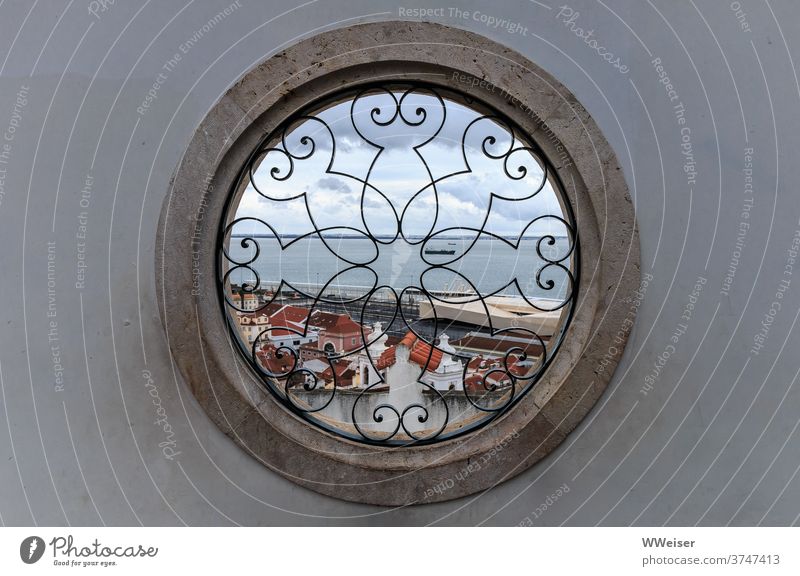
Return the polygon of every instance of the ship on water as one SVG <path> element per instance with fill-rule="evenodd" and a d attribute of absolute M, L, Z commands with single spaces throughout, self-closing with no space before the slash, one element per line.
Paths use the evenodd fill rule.
<path fill-rule="evenodd" d="M 437 248 L 427 248 L 423 251 L 425 255 L 455 255 L 455 249 Z"/>

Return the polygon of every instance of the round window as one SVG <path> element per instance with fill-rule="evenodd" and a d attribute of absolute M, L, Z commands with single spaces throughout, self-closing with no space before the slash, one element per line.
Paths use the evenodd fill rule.
<path fill-rule="evenodd" d="M 509 409 L 535 385 L 556 354 L 572 315 L 576 291 L 578 247 L 573 212 L 551 163 L 540 147 L 505 115 L 472 97 L 421 82 L 365 85 L 330 95 L 298 111 L 258 142 L 236 179 L 220 233 L 219 258 L 220 297 L 238 346 L 267 389 L 288 408 L 308 422 L 350 439 L 374 444 L 401 445 L 438 442 L 479 428 Z"/>
<path fill-rule="evenodd" d="M 301 485 L 338 498 L 385 506 L 448 500 L 484 490 L 525 470 L 558 446 L 593 407 L 608 384 L 628 338 L 644 288 L 639 279 L 639 247 L 633 208 L 622 172 L 610 144 L 574 95 L 544 70 L 507 47 L 466 31 L 430 23 L 397 21 L 361 24 L 310 37 L 259 64 L 236 82 L 202 120 L 174 174 L 160 217 L 156 269 L 160 309 L 170 352 L 184 382 L 212 421 L 265 467 Z"/>

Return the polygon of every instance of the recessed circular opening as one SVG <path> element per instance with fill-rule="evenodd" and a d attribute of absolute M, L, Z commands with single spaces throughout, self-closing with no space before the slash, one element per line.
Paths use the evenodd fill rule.
<path fill-rule="evenodd" d="M 439 442 L 480 428 L 507 411 L 536 385 L 558 352 L 573 313 L 578 289 L 579 251 L 574 214 L 552 163 L 532 137 L 501 112 L 469 95 L 417 82 L 368 84 L 330 94 L 296 112 L 257 143 L 232 186 L 218 236 L 217 273 L 220 302 L 237 347 L 265 388 L 290 410 L 309 423 L 349 439 L 371 444 L 401 446 Z"/>
<path fill-rule="evenodd" d="M 484 37 L 450 27 L 420 22 L 377 22 L 328 31 L 302 41 L 256 66 L 235 83 L 203 119 L 177 168 L 161 213 L 156 264 L 162 318 L 173 359 L 198 403 L 223 432 L 272 471 L 320 493 L 357 502 L 396 505 L 447 500 L 485 490 L 523 471 L 555 449 L 590 411 L 608 385 L 631 330 L 642 290 L 636 220 L 624 176 L 611 146 L 580 102 L 551 75 L 523 56 Z"/>

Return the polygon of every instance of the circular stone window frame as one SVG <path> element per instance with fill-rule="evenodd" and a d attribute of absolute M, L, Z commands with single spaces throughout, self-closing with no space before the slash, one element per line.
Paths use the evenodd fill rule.
<path fill-rule="evenodd" d="M 218 246 L 220 256 L 217 268 L 218 277 L 222 279 L 220 283 L 220 296 L 229 321 L 229 328 L 237 338 L 241 350 L 253 370 L 261 376 L 262 381 L 281 403 L 307 422 L 340 436 L 363 443 L 379 446 L 402 446 L 438 443 L 455 437 L 472 433 L 512 409 L 525 394 L 537 384 L 540 374 L 544 372 L 558 353 L 565 332 L 572 318 L 579 279 L 577 263 L 580 257 L 580 244 L 577 236 L 574 215 L 563 191 L 564 186 L 553 169 L 549 159 L 535 151 L 537 143 L 521 134 L 519 126 L 512 126 L 513 121 L 503 116 L 502 111 L 487 105 L 485 101 L 472 98 L 460 92 L 444 90 L 441 85 L 432 85 L 417 78 L 413 83 L 401 84 L 383 82 L 363 84 L 348 88 L 341 92 L 326 96 L 322 102 L 313 102 L 310 110 L 302 110 L 288 119 L 273 133 L 267 134 L 255 149 L 262 152 L 253 152 L 251 158 L 240 171 L 239 181 L 232 186 L 225 217 L 220 227 Z M 418 102 L 418 106 L 427 112 L 430 105 L 434 108 L 442 107 L 443 119 L 441 126 L 424 145 L 435 142 L 452 110 L 451 106 L 463 106 L 476 117 L 464 121 L 460 137 L 465 139 L 475 119 L 493 119 L 495 129 L 503 133 L 507 130 L 514 139 L 506 152 L 505 161 L 511 160 L 511 150 L 520 151 L 532 146 L 528 159 L 536 161 L 543 171 L 540 189 L 534 196 L 547 185 L 551 186 L 552 193 L 559 206 L 559 210 L 548 210 L 529 222 L 519 222 L 525 225 L 525 231 L 530 232 L 529 226 L 539 218 L 548 217 L 559 219 L 568 233 L 569 241 L 566 249 L 558 252 L 559 257 L 548 265 L 537 244 L 536 255 L 541 259 L 540 267 L 533 269 L 537 276 L 551 265 L 563 267 L 563 279 L 568 286 L 566 294 L 561 302 L 553 310 L 559 312 L 560 317 L 557 328 L 546 343 L 531 336 L 531 341 L 546 347 L 546 357 L 541 366 L 536 366 L 536 376 L 521 378 L 514 383 L 513 394 L 504 397 L 499 406 L 480 410 L 481 401 L 479 392 L 473 397 L 464 389 L 464 396 L 481 417 L 471 422 L 455 420 L 450 421 L 448 411 L 442 427 L 437 430 L 439 422 L 426 429 L 429 433 L 414 437 L 399 437 L 407 433 L 404 408 L 408 410 L 409 404 L 396 406 L 389 400 L 380 406 L 386 406 L 384 414 L 378 414 L 377 410 L 372 415 L 373 422 L 379 422 L 383 415 L 393 410 L 398 419 L 394 432 L 383 438 L 379 438 L 358 427 L 357 421 L 353 416 L 350 422 L 337 423 L 346 426 L 354 424 L 356 430 L 347 430 L 336 423 L 317 418 L 317 414 L 324 414 L 325 410 L 313 410 L 305 411 L 289 396 L 285 378 L 291 378 L 292 370 L 276 379 L 267 375 L 267 368 L 259 363 L 254 354 L 254 343 L 241 337 L 235 313 L 245 310 L 236 306 L 234 293 L 230 292 L 226 283 L 227 273 L 238 268 L 245 269 L 259 259 L 257 254 L 267 253 L 260 245 L 258 239 L 253 240 L 256 252 L 238 258 L 231 255 L 230 247 L 233 243 L 232 222 L 258 217 L 250 212 L 240 213 L 240 205 L 250 187 L 250 182 L 261 169 L 258 164 L 274 169 L 276 165 L 263 151 L 278 148 L 288 149 L 287 140 L 302 143 L 302 139 L 298 140 L 294 130 L 304 134 L 301 119 L 315 118 L 331 130 L 331 125 L 320 119 L 319 112 L 327 112 L 330 108 L 343 105 L 349 110 L 351 125 L 358 131 L 355 125 L 353 107 L 365 94 L 384 95 L 392 90 L 399 99 L 396 104 L 401 119 L 399 124 L 412 125 L 402 115 L 403 99 L 408 96 L 423 96 L 432 99 L 425 104 Z M 441 227 L 434 226 L 423 242 L 415 244 L 418 249 L 424 247 L 427 241 L 435 239 L 441 231 Z M 316 151 L 312 150 L 307 157 L 303 152 L 295 151 L 294 160 L 300 161 L 313 157 Z M 460 169 L 451 168 L 448 176 L 436 176 L 436 182 L 446 182 L 448 178 L 457 174 Z M 450 260 L 436 264 L 423 258 L 427 266 L 452 266 L 454 262 Z M 422 288 L 429 300 L 435 299 L 425 288 L 424 273 L 420 278 L 421 284 L 415 288 Z M 301 161 L 291 165 L 285 179 L 290 180 L 294 170 L 300 169 Z M 335 176 L 343 176 L 335 166 L 328 166 L 326 170 Z M 484 149 L 484 157 L 502 161 L 503 155 L 496 158 L 489 155 L 491 150 Z M 422 129 L 435 129 L 436 125 L 427 127 L 424 118 L 419 125 Z M 509 174 L 514 171 L 506 166 L 506 174 L 511 182 L 516 178 Z M 405 214 L 403 207 L 399 205 L 398 212 L 403 214 L 398 221 L 403 222 Z M 270 227 L 275 223 L 268 218 L 261 223 Z M 402 238 L 402 224 L 397 229 L 398 236 L 395 241 Z M 375 276 L 375 287 L 386 284 Z M 274 174 L 275 182 L 280 182 L 284 174 Z M 373 246 L 379 252 L 380 241 L 370 237 L 375 242 Z M 363 142 L 372 144 L 370 139 L 358 133 Z M 334 401 L 335 391 L 331 396 L 325 395 L 323 400 Z M 460 150 L 464 158 L 458 157 L 458 161 L 466 161 L 466 151 Z M 371 266 L 372 262 L 365 262 L 366 269 L 376 272 Z M 335 145 L 338 141 L 333 130 L 330 135 Z M 312 146 L 316 147 L 315 136 L 309 135 Z M 346 409 L 355 410 L 358 399 Z M 260 189 L 258 194 L 270 196 L 266 190 Z M 392 126 L 398 121 L 394 117 L 388 125 Z M 373 343 L 372 337 L 365 337 L 365 342 Z M 404 330 L 415 329 L 406 323 Z M 356 265 L 356 261 L 348 261 L 348 266 Z M 373 120 L 371 127 L 381 126 Z M 364 111 L 371 107 L 363 102 Z M 315 213 L 309 209 L 308 215 L 314 217 Z M 433 417 L 434 423 L 441 413 Z M 426 168 L 431 166 L 423 159 Z M 327 249 L 332 250 L 331 246 L 325 243 Z M 336 153 L 334 149 L 333 156 L 335 164 Z M 260 288 L 259 280 L 254 288 Z M 399 291 L 404 286 L 395 286 Z M 472 168 L 468 166 L 468 171 L 472 173 Z M 469 248 L 461 257 L 469 253 Z M 542 287 L 547 283 L 542 279 Z M 520 180 L 526 182 L 524 175 Z M 365 179 L 369 183 L 369 174 Z M 364 415 L 365 421 L 370 416 Z M 562 274 L 556 270 L 555 275 Z M 470 223 L 459 222 L 466 225 Z"/>
<path fill-rule="evenodd" d="M 556 448 L 592 408 L 606 388 L 624 348 L 636 308 L 630 304 L 640 286 L 639 241 L 633 207 L 623 175 L 614 152 L 586 110 L 565 87 L 537 65 L 507 47 L 473 33 L 435 23 L 391 21 L 340 28 L 303 40 L 247 72 L 213 107 L 197 129 L 172 178 L 159 223 L 156 253 L 156 274 L 160 313 L 173 359 L 201 407 L 225 434 L 267 467 L 298 484 L 329 496 L 356 502 L 392 506 L 449 500 L 490 488 L 522 472 Z M 307 423 L 278 402 L 249 367 L 232 338 L 219 296 L 216 266 L 218 233 L 237 174 L 260 139 L 297 111 L 327 95 L 373 81 L 409 81 L 420 80 L 469 95 L 501 110 L 541 147 L 557 171 L 575 215 L 581 252 L 578 290 L 573 316 L 557 355 L 534 387 L 509 411 L 473 433 L 425 446 L 383 447 L 351 441 Z"/>

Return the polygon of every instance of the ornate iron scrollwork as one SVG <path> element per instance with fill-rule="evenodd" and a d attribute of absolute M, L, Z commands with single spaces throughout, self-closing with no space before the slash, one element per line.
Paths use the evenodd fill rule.
<path fill-rule="evenodd" d="M 352 440 L 381 445 L 402 445 L 438 442 L 477 429 L 506 411 L 537 383 L 559 349 L 576 301 L 578 244 L 574 217 L 555 170 L 542 150 L 501 113 L 456 92 L 422 83 L 370 85 L 329 97 L 303 110 L 263 139 L 243 167 L 231 194 L 219 237 L 218 273 L 220 297 L 234 340 L 267 389 L 290 410 L 311 423 Z M 278 271 L 296 262 L 293 279 Z M 338 214 L 353 216 L 344 223 L 331 220 Z"/>

